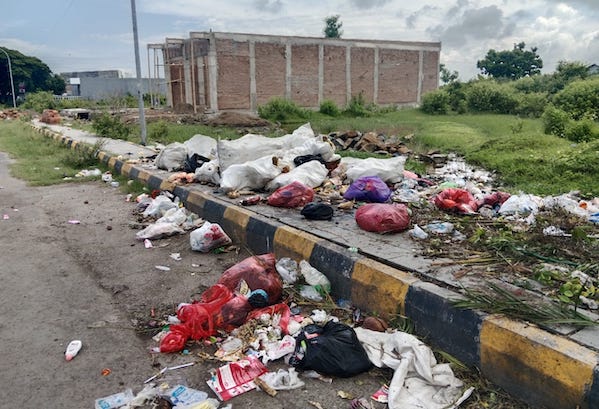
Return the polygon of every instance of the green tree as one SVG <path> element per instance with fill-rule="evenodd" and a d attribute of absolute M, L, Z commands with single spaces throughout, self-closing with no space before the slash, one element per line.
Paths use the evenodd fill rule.
<path fill-rule="evenodd" d="M 501 78 L 514 80 L 525 77 L 539 74 L 543 64 L 542 60 L 537 53 L 537 47 L 532 47 L 529 51 L 525 50 L 525 42 L 520 42 L 519 44 L 515 44 L 513 50 L 498 51 L 490 49 L 484 59 L 477 61 L 477 66 L 484 75 L 488 75 L 495 78 Z"/>
<path fill-rule="evenodd" d="M 453 82 L 457 80 L 460 74 L 456 71 L 451 72 L 446 68 L 445 64 L 440 64 L 440 77 L 441 81 L 445 84 L 448 84 Z"/>
<path fill-rule="evenodd" d="M 323 31 L 325 35 L 325 38 L 340 38 L 343 33 L 342 29 L 342 22 L 339 21 L 340 15 L 329 16 L 329 17 L 325 18 L 325 27 Z"/>
<path fill-rule="evenodd" d="M 4 48 L 10 57 L 14 83 L 16 94 L 21 87 L 28 93 L 42 91 L 49 91 L 55 94 L 60 94 L 64 92 L 65 88 L 65 81 L 59 76 L 52 73 L 48 66 L 36 57 L 25 56 L 18 51 Z M 11 87 L 8 69 L 8 63 L 5 54 L 0 52 L 0 103 L 7 103 L 11 100 L 10 91 Z"/>

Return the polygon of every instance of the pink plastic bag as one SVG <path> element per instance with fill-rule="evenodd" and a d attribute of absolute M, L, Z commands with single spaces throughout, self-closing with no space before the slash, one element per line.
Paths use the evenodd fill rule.
<path fill-rule="evenodd" d="M 242 279 L 246 282 L 251 291 L 262 289 L 268 294 L 268 304 L 274 304 L 280 300 L 282 292 L 282 281 L 280 276 L 276 270 L 275 263 L 276 261 L 273 253 L 268 253 L 262 255 L 249 257 L 231 267 L 224 272 L 218 281 L 218 284 L 222 284 L 232 291 L 236 291 Z"/>
<path fill-rule="evenodd" d="M 314 197 L 314 190 L 310 187 L 298 181 L 296 181 L 284 186 L 280 187 L 268 197 L 267 201 L 269 205 L 279 207 L 285 207 L 290 208 L 301 207 L 312 201 Z"/>
<path fill-rule="evenodd" d="M 410 218 L 407 207 L 402 204 L 371 203 L 359 207 L 355 215 L 355 219 L 360 228 L 367 231 L 382 233 L 396 232 L 406 230 L 409 226 L 410 222 Z"/>
<path fill-rule="evenodd" d="M 454 211 L 465 214 L 475 213 L 478 208 L 478 204 L 472 194 L 466 190 L 454 188 L 449 188 L 444 190 L 433 198 L 434 204 L 440 209 Z"/>

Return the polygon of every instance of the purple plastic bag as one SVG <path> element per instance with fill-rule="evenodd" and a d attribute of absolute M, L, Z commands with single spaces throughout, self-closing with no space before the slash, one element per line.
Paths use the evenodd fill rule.
<path fill-rule="evenodd" d="M 343 197 L 347 200 L 352 200 L 374 202 L 382 203 L 387 201 L 391 195 L 392 192 L 385 182 L 377 176 L 364 176 L 355 180 L 348 188 Z"/>

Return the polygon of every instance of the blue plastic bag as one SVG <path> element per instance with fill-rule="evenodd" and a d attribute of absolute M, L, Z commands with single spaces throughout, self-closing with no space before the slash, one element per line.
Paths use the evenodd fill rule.
<path fill-rule="evenodd" d="M 387 201 L 391 195 L 391 190 L 383 180 L 377 176 L 364 176 L 355 180 L 348 188 L 343 197 L 347 200 L 365 201 L 379 203 L 383 203 Z"/>

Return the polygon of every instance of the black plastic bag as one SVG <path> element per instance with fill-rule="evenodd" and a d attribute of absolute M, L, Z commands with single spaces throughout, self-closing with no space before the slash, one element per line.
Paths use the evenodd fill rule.
<path fill-rule="evenodd" d="M 372 366 L 367 354 L 359 341 L 353 328 L 341 323 L 329 321 L 324 327 L 313 324 L 306 326 L 297 337 L 295 350 L 288 363 L 300 370 L 314 370 L 322 374 L 340 377 L 350 377 L 369 370 Z"/>
<path fill-rule="evenodd" d="M 194 173 L 197 168 L 202 166 L 205 162 L 209 162 L 211 160 L 199 154 L 195 153 L 190 157 L 188 154 L 187 156 L 184 163 L 184 168 L 183 170 L 188 173 Z"/>
<path fill-rule="evenodd" d="M 331 220 L 333 213 L 333 208 L 329 205 L 322 203 L 316 203 L 312 202 L 305 205 L 301 211 L 301 215 L 303 215 L 306 219 L 315 220 Z"/>
<path fill-rule="evenodd" d="M 299 166 L 305 163 L 309 162 L 313 160 L 317 160 L 318 161 L 324 165 L 326 165 L 326 161 L 322 158 L 321 154 L 313 155 L 314 154 L 310 154 L 308 155 L 304 155 L 295 157 L 293 161 L 295 165 L 295 166 Z"/>

